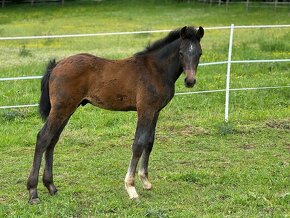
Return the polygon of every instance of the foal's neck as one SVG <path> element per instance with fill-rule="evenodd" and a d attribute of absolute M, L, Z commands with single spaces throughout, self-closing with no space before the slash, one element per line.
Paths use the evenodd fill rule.
<path fill-rule="evenodd" d="M 156 65 L 161 72 L 164 76 L 167 81 L 172 85 L 174 85 L 174 84 L 181 74 L 183 70 L 182 69 L 179 58 L 180 39 L 178 39 L 174 41 L 165 46 L 156 52 Z"/>

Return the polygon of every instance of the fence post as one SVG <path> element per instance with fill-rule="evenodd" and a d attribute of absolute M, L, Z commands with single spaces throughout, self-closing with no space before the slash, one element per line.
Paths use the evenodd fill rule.
<path fill-rule="evenodd" d="M 226 11 L 228 11 L 229 0 L 226 0 Z"/>
<path fill-rule="evenodd" d="M 248 14 L 249 10 L 249 2 L 250 4 L 249 0 L 246 0 L 246 11 Z"/>
<path fill-rule="evenodd" d="M 231 24 L 230 29 L 229 49 L 228 54 L 227 74 L 226 79 L 226 90 L 225 107 L 225 121 L 227 124 L 228 120 L 228 116 L 229 104 L 229 100 L 230 82 L 230 72 L 231 64 L 232 50 L 233 36 L 234 28 L 234 24 Z"/>

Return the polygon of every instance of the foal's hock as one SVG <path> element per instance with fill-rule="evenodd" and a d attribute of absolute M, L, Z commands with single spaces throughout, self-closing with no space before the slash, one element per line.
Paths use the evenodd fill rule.
<path fill-rule="evenodd" d="M 54 148 L 60 136 L 70 117 L 80 105 L 90 104 L 104 109 L 122 111 L 137 111 L 138 119 L 134 142 L 132 146 L 132 156 L 125 179 L 125 188 L 131 199 L 138 198 L 134 183 L 135 174 L 138 162 L 141 157 L 139 175 L 145 189 L 151 189 L 152 185 L 148 179 L 148 167 L 149 157 L 154 143 L 155 129 L 159 113 L 174 96 L 175 82 L 184 71 L 186 76 L 184 82 L 186 87 L 193 87 L 196 82 L 196 72 L 200 57 L 202 53 L 200 41 L 204 34 L 203 27 L 196 28 L 185 27 L 171 31 L 166 37 L 159 40 L 150 45 L 142 51 L 129 58 L 121 60 L 110 60 L 87 54 L 78 54 L 64 59 L 58 62 L 52 61 L 49 64 L 41 82 L 41 95 L 39 108 L 41 116 L 46 121 L 43 127 L 38 133 L 32 168 L 27 183 L 27 188 L 29 192 L 29 202 L 33 204 L 39 202 L 37 190 L 39 171 L 43 155 L 45 151 L 45 166 L 43 176 L 43 182 L 52 196 L 58 191 L 53 182 L 53 156 Z"/>

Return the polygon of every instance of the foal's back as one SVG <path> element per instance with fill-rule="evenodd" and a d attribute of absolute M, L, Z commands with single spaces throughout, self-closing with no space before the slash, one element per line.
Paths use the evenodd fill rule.
<path fill-rule="evenodd" d="M 88 54 L 78 54 L 64 59 L 57 63 L 56 67 L 53 69 L 50 80 L 50 98 L 52 105 L 70 102 L 71 105 L 83 105 L 88 102 L 98 107 L 99 107 L 111 110 L 136 110 L 138 106 L 138 99 L 146 100 L 146 92 L 157 92 L 160 81 L 156 76 L 154 68 L 148 59 L 144 57 L 138 57 L 134 56 L 130 58 L 121 60 L 110 60 L 98 57 Z"/>

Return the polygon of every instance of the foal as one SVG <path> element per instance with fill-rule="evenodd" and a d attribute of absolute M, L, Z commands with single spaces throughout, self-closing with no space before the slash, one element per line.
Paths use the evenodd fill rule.
<path fill-rule="evenodd" d="M 176 79 L 185 71 L 185 78 L 184 82 L 186 87 L 193 87 L 196 82 L 196 72 L 200 57 L 202 53 L 200 41 L 204 34 L 202 26 L 197 29 L 186 26 L 171 32 L 164 38 L 157 41 L 132 57 L 121 60 L 108 60 L 88 54 L 80 54 L 69 57 L 57 62 L 53 61 L 48 65 L 46 73 L 43 77 L 41 83 L 40 114 L 46 122 L 38 134 L 32 168 L 27 183 L 27 188 L 29 192 L 29 202 L 33 204 L 39 202 L 37 190 L 39 171 L 43 155 L 45 151 L 45 167 L 43 177 L 43 182 L 52 196 L 58 191 L 53 182 L 53 156 L 54 148 L 60 136 L 70 117 L 80 105 L 90 104 L 104 109 L 122 111 L 137 111 L 138 119 L 134 142 L 132 146 L 132 156 L 125 179 L 125 188 L 130 198 L 134 199 L 138 198 L 134 183 L 135 174 L 138 162 L 141 157 L 139 173 L 144 188 L 150 190 L 152 186 L 148 179 L 148 167 L 149 157 L 154 143 L 155 129 L 159 113 L 174 96 Z"/>

